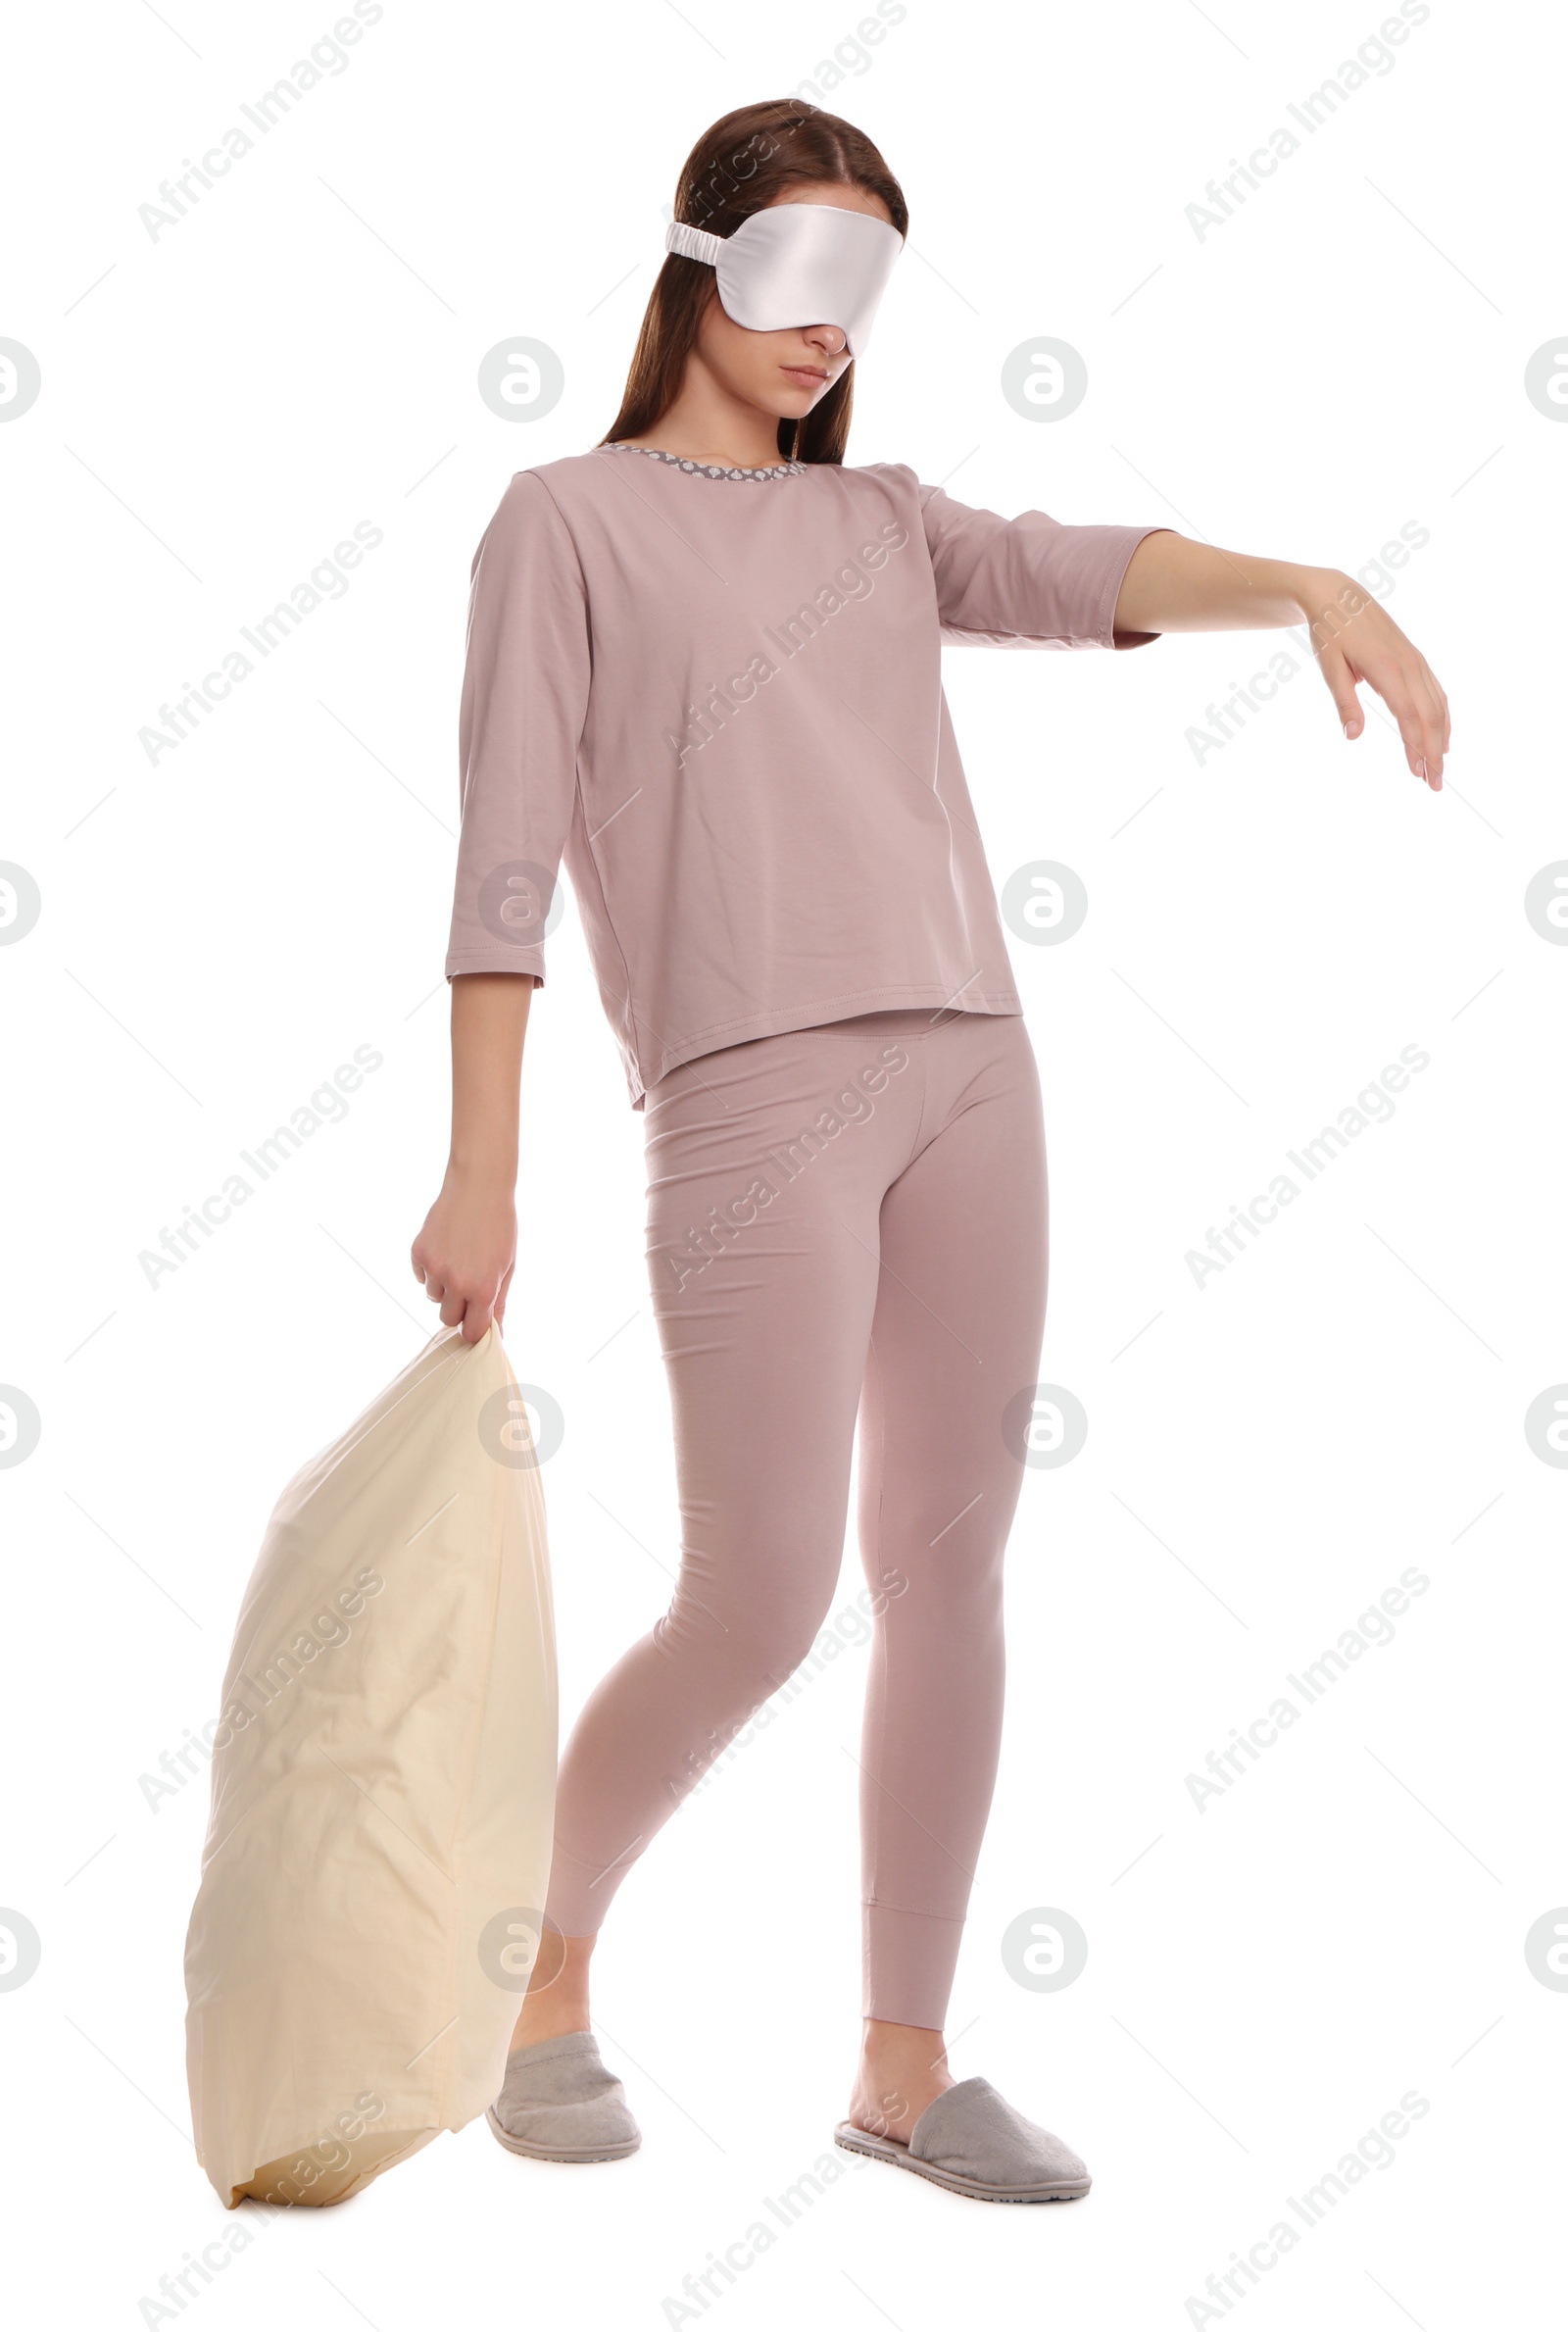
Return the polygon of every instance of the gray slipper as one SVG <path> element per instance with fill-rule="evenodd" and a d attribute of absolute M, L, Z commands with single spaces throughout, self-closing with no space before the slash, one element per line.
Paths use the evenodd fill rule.
<path fill-rule="evenodd" d="M 641 2133 L 626 2105 L 622 2083 L 603 2066 L 595 2035 L 585 2031 L 553 2038 L 514 2051 L 509 2055 L 503 2088 L 485 2115 L 499 2143 L 514 2154 L 569 2163 L 618 2159 L 638 2150 Z"/>
<path fill-rule="evenodd" d="M 937 2097 L 917 2118 L 907 2143 L 874 2135 L 845 2121 L 833 2132 L 838 2146 L 904 2167 L 954 2191 L 993 2202 L 1030 2203 L 1073 2200 L 1087 2194 L 1092 2183 L 1085 2164 L 1059 2139 L 1018 2113 L 986 2079 L 976 2076 L 955 2084 Z"/>

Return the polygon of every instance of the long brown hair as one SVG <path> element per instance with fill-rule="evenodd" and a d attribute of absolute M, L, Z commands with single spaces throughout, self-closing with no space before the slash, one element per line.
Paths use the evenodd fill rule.
<path fill-rule="evenodd" d="M 714 123 L 694 146 L 680 172 L 672 209 L 676 221 L 727 237 L 751 215 L 770 205 L 791 182 L 849 183 L 882 199 L 900 235 L 907 236 L 907 208 L 898 182 L 871 141 L 854 125 L 796 97 L 743 106 Z M 715 279 L 710 266 L 669 252 L 650 295 L 617 416 L 601 443 L 643 435 L 657 424 L 680 391 L 689 355 Z M 843 463 L 853 404 L 854 361 L 804 420 L 780 418 L 776 438 L 780 457 L 813 463 Z"/>

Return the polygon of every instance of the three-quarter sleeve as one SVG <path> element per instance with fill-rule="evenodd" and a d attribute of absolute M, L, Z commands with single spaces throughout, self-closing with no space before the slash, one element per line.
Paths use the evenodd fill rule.
<path fill-rule="evenodd" d="M 1114 630 L 1114 612 L 1123 575 L 1138 543 L 1160 527 L 1105 524 L 1062 524 L 1040 510 L 1027 510 L 1011 520 L 955 501 L 940 487 L 922 483 L 917 487 L 936 585 L 942 639 L 953 643 L 1023 648 L 1118 648 L 1145 644 L 1158 634 Z"/>
<path fill-rule="evenodd" d="M 459 727 L 462 820 L 446 975 L 495 970 L 544 975 L 543 931 L 577 796 L 577 752 L 587 714 L 592 664 L 587 590 L 572 539 L 549 489 L 525 471 L 514 476 L 481 539 L 473 561 Z"/>

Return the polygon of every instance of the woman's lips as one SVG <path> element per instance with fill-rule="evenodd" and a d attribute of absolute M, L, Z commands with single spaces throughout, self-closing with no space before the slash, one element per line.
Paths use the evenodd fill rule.
<path fill-rule="evenodd" d="M 787 375 L 803 385 L 821 385 L 827 378 L 826 372 L 816 368 L 800 366 L 785 366 L 781 368 Z"/>

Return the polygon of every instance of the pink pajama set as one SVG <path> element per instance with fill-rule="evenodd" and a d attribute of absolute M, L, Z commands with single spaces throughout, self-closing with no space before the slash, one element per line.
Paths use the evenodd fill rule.
<path fill-rule="evenodd" d="M 544 922 L 564 864 L 646 1138 L 649 1276 L 671 1396 L 682 1524 L 681 1571 L 669 1609 L 590 1694 L 561 1759 L 549 1915 L 568 1935 L 595 1932 L 623 1875 L 710 1762 L 806 1656 L 837 1590 L 858 1424 L 859 1547 L 876 1613 L 859 1753 L 864 2015 L 941 2028 L 996 1774 L 1004 1697 L 1003 1557 L 1023 1472 L 1023 1422 L 1038 1372 L 1047 1286 L 1046 1165 L 1038 1079 L 941 682 L 941 641 L 1040 648 L 1135 645 L 1111 626 L 1122 574 L 1147 526 L 1063 526 L 1037 510 L 1010 520 L 956 502 L 900 464 L 727 470 L 612 445 L 514 475 L 475 554 L 460 733 L 463 819 L 448 972 L 544 973 Z"/>

